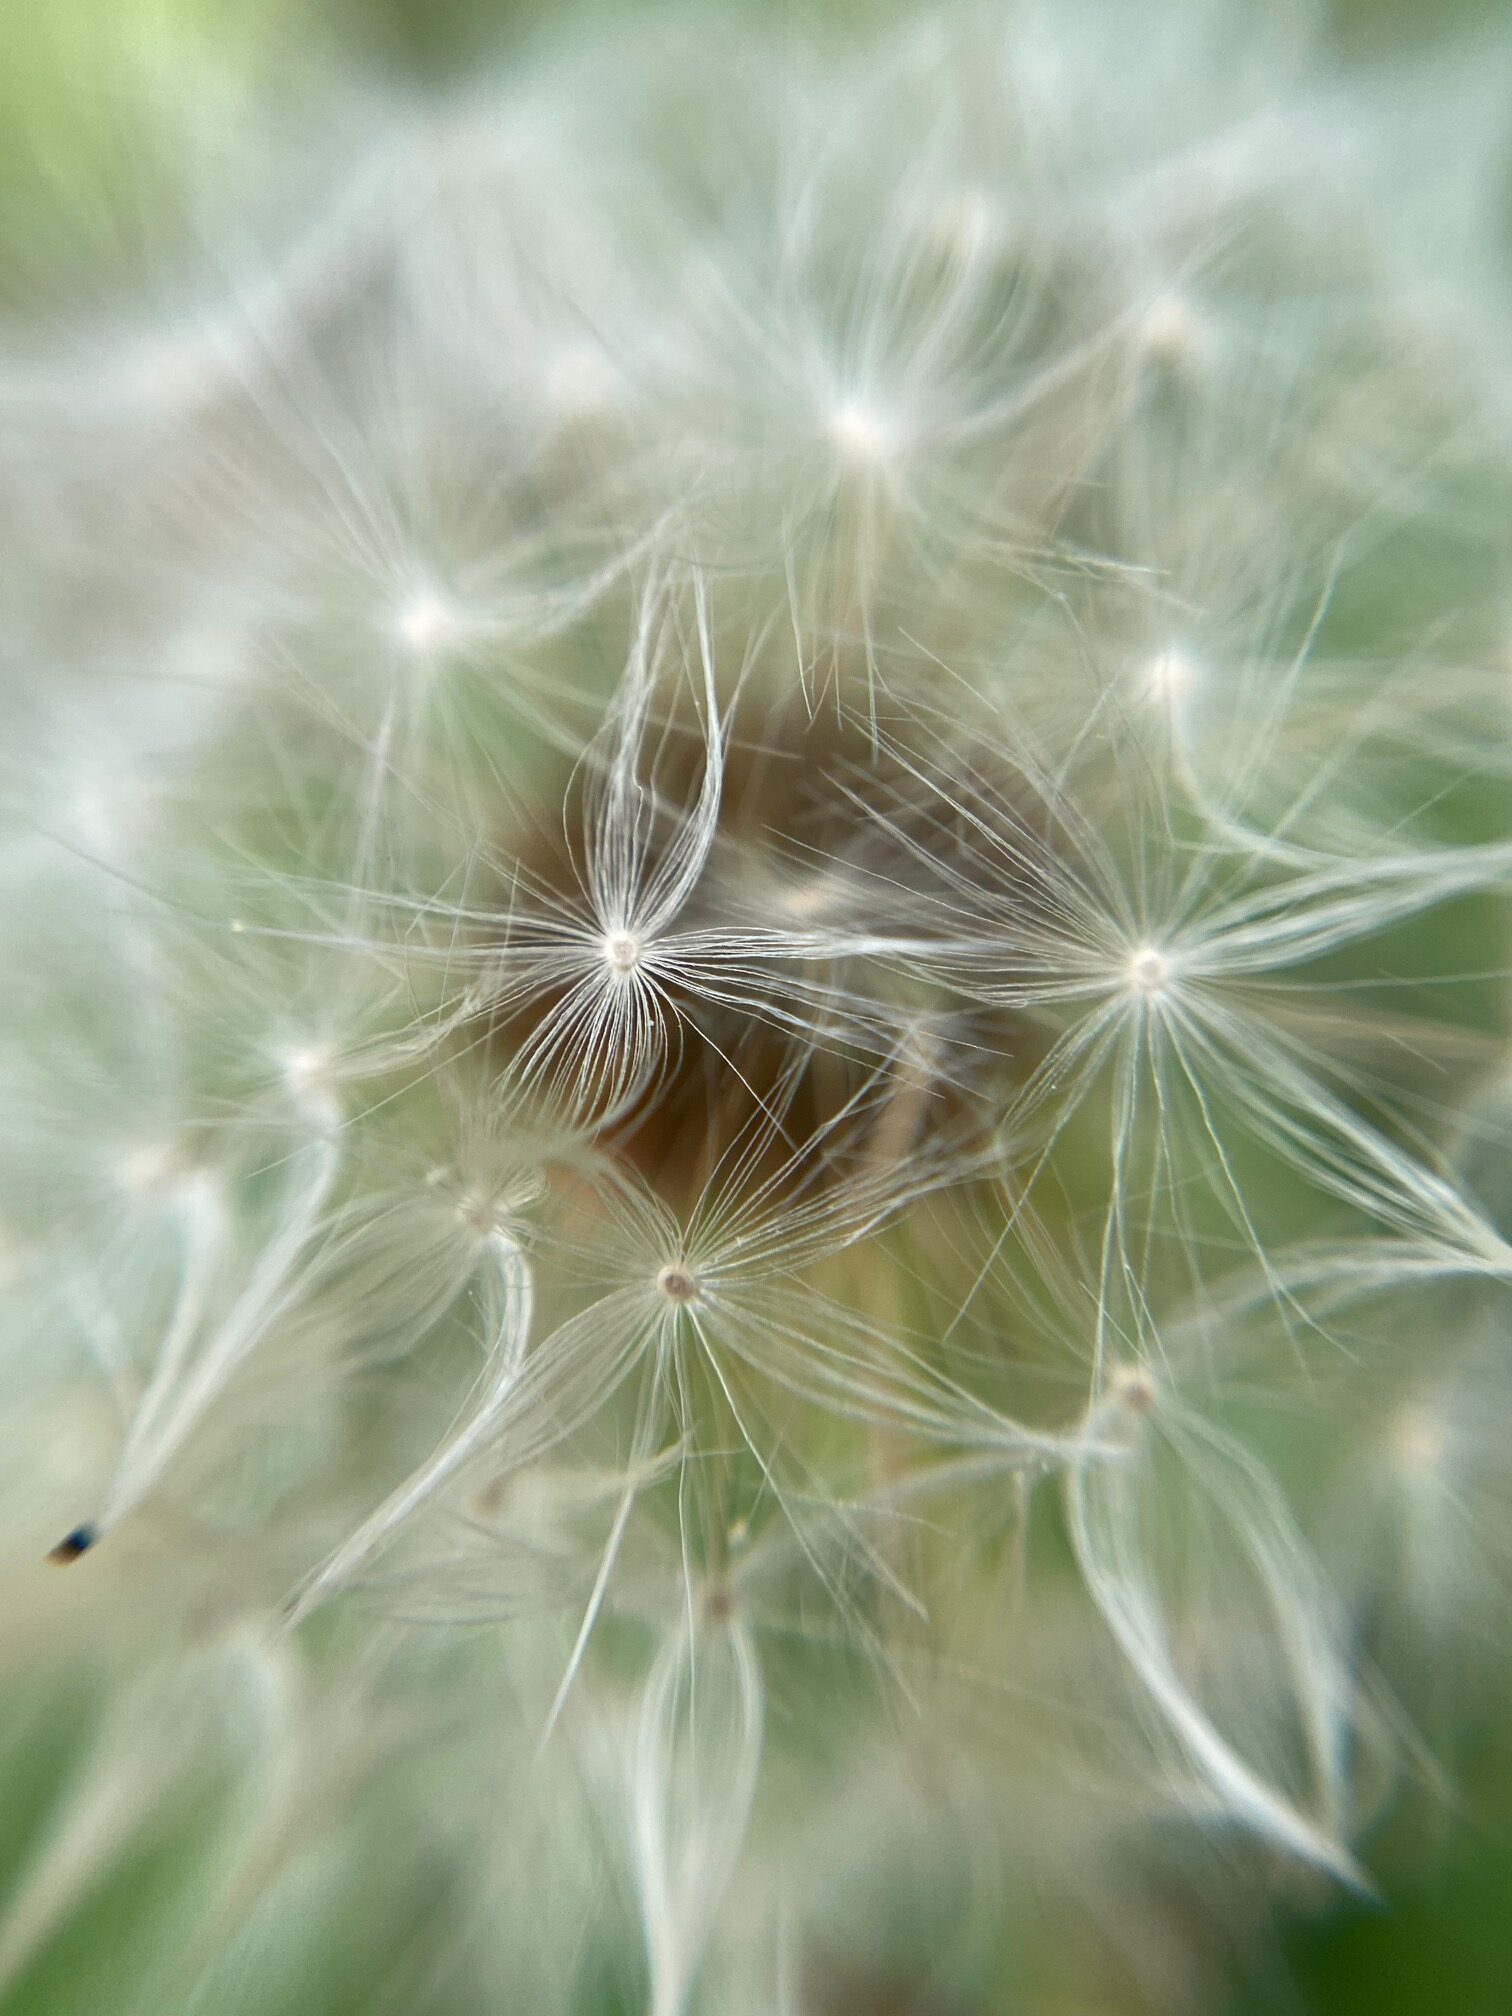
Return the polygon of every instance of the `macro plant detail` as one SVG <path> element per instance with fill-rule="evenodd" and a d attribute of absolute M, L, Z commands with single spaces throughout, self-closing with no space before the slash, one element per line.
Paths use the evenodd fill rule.
<path fill-rule="evenodd" d="M 10 956 L 0 1061 L 9 1796 L 0 1826 L 0 2010 L 773 2013 L 1227 2008 L 1279 1925 L 1378 1902 L 1457 1820 L 1467 1755 L 1505 1700 L 1512 1134 L 1508 285 L 1506 55 L 1494 38 L 1415 76 L 1343 65 L 1309 8 L 1206 0 L 928 7 L 841 26 L 711 11 L 555 29 L 450 88 L 404 89 L 312 42 L 282 89 L 278 35 L 93 22 L 61 11 L 78 133 L 49 153 L 50 102 L 14 122 L 0 350 L 8 604 L 1 893 Z"/>

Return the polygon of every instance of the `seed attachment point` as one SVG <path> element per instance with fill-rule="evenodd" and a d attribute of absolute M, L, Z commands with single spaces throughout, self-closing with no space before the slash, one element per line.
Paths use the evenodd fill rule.
<path fill-rule="evenodd" d="M 454 638 L 458 626 L 456 616 L 439 597 L 429 593 L 420 593 L 399 612 L 396 621 L 396 629 L 401 642 L 417 656 L 427 656 L 442 648 Z"/>
<path fill-rule="evenodd" d="M 1147 995 L 1156 995 L 1165 988 L 1170 978 L 1171 964 L 1166 954 L 1156 947 L 1146 945 L 1138 948 L 1130 955 L 1127 971 L 1129 984 L 1134 991 Z"/>
<path fill-rule="evenodd" d="M 1144 662 L 1139 679 L 1146 698 L 1151 705 L 1173 709 L 1178 708 L 1192 696 L 1202 679 L 1198 662 L 1181 646 L 1170 646 L 1155 653 Z"/>
<path fill-rule="evenodd" d="M 701 1289 L 697 1277 L 684 1263 L 669 1263 L 661 1268 L 657 1276 L 657 1288 L 669 1303 L 680 1306 L 689 1305 L 701 1300 Z"/>
<path fill-rule="evenodd" d="M 605 962 L 613 974 L 624 976 L 631 973 L 640 963 L 644 949 L 641 940 L 631 932 L 613 932 L 605 936 L 602 948 Z"/>
<path fill-rule="evenodd" d="M 1174 293 L 1161 296 L 1149 303 L 1137 326 L 1137 340 L 1145 358 L 1157 365 L 1176 370 L 1199 359 L 1205 347 L 1207 331 L 1200 315 L 1187 300 Z"/>
<path fill-rule="evenodd" d="M 1120 1409 L 1130 1416 L 1147 1417 L 1155 1411 L 1158 1400 L 1158 1391 L 1155 1380 L 1148 1369 L 1139 1365 L 1129 1364 L 1117 1367 L 1110 1377 L 1109 1388 Z"/>
<path fill-rule="evenodd" d="M 826 418 L 825 433 L 844 464 L 857 469 L 878 469 L 889 463 L 895 454 L 897 445 L 894 431 L 885 418 L 863 402 L 852 400 L 837 406 Z"/>

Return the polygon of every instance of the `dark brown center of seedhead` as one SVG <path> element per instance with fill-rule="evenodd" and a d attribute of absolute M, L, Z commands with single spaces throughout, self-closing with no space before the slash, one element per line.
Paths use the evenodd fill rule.
<path fill-rule="evenodd" d="M 523 990 L 481 979 L 476 1006 L 457 1027 L 458 1046 L 512 1070 L 520 1061 L 568 1095 L 574 1116 L 595 1123 L 595 1143 L 638 1172 L 680 1217 L 736 1142 L 753 1185 L 774 1181 L 773 1204 L 792 1188 L 821 1189 L 860 1155 L 872 1169 L 907 1160 L 927 1129 L 974 1131 L 974 1085 L 1002 1072 L 1019 1084 L 1047 1045 L 1045 1031 L 1024 1016 L 959 1000 L 929 975 L 824 953 L 824 937 L 928 933 L 934 855 L 969 872 L 977 818 L 1046 830 L 1035 851 L 1052 852 L 1057 831 L 1017 772 L 952 777 L 962 810 L 939 805 L 906 761 L 879 751 L 864 720 L 849 709 L 811 708 L 797 699 L 762 716 L 760 735 L 734 734 L 723 756 L 717 839 L 705 867 L 672 916 L 651 899 L 670 884 L 680 836 L 707 783 L 705 741 L 689 719 L 669 720 L 654 749 L 655 804 L 634 886 L 585 901 L 582 866 L 604 848 L 601 807 L 579 781 L 565 786 L 560 819 L 502 823 L 496 842 L 498 915 L 512 919 L 524 885 L 541 892 L 546 915 L 573 919 L 559 973 L 550 959 Z M 945 1034 L 892 1058 L 888 1030 L 937 1017 Z M 825 677 L 867 680 L 867 666 L 836 661 Z M 693 1277 L 682 1291 L 663 1281 L 669 1303 L 701 1300 Z M 1044 900 L 1032 863 L 1025 871 L 1025 905 Z M 880 1064 L 876 1087 L 832 1135 Z M 817 1145 L 813 1164 L 789 1158 L 804 1140 Z M 791 955 L 773 949 L 773 935 L 795 934 Z M 1142 973 L 1123 982 L 1143 994 L 1155 978 Z M 787 656 L 777 652 L 772 673 L 787 681 Z M 862 808 L 871 799 L 890 816 L 873 821 Z M 806 927 L 816 932 L 812 954 L 801 946 Z M 490 920 L 479 951 L 497 935 Z"/>
<path fill-rule="evenodd" d="M 700 1286 L 696 1276 L 684 1265 L 679 1263 L 670 1263 L 661 1268 L 657 1277 L 658 1288 L 667 1301 L 675 1305 L 688 1305 L 700 1300 Z"/>

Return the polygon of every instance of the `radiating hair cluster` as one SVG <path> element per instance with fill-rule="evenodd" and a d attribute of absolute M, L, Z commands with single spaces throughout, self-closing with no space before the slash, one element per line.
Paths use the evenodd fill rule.
<path fill-rule="evenodd" d="M 294 84 L 254 34 L 213 51 L 105 28 L 72 179 L 32 144 L 4 245 L 3 1105 L 4 1701 L 32 1759 L 1 1840 L 0 2007 L 35 2011 L 849 2012 L 1010 2007 L 1206 2009 L 1274 1916 L 1388 1881 L 1505 1662 L 1512 1191 L 1508 271 L 1491 200 L 1506 159 L 1486 49 L 1404 80 L 1331 67 L 1320 27 L 1280 0 L 1045 1 L 779 29 L 723 9 L 549 39 L 451 90 L 414 97 L 310 51 Z"/>

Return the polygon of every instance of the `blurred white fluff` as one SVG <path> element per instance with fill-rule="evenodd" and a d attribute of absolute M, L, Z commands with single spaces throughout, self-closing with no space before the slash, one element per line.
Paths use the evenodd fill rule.
<path fill-rule="evenodd" d="M 687 2004 L 725 1889 L 735 1874 L 756 1790 L 763 1733 L 763 1690 L 756 1648 L 738 1618 L 721 1624 L 697 1620 L 670 1640 L 648 1674 L 635 1731 L 629 1784 L 630 1836 L 651 1982 L 647 2016 L 678 2016 Z"/>
<path fill-rule="evenodd" d="M 1100 1433 L 1124 1432 L 1128 1459 L 1073 1467 L 1067 1477 L 1068 1526 L 1089 1591 L 1216 1810 L 1353 1884 L 1363 1879 L 1343 1844 L 1348 1818 L 1344 1776 L 1351 1703 L 1343 1633 L 1335 1604 L 1272 1479 L 1249 1454 L 1193 1415 L 1151 1373 L 1119 1366 L 1094 1417 Z M 1218 1676 L 1246 1698 L 1246 1711 L 1284 1726 L 1294 1719 L 1315 1814 L 1282 1790 L 1269 1748 L 1276 1746 L 1276 1731 L 1229 1736 L 1182 1667 L 1209 1664 L 1203 1638 L 1219 1640 L 1216 1662 L 1243 1661 L 1243 1674 Z M 1279 1701 L 1270 1700 L 1261 1662 L 1272 1655 L 1282 1668 Z M 1248 1600 L 1255 1608 L 1236 1628 L 1222 1621 L 1230 1606 Z M 1162 1469 L 1176 1470 L 1176 1488 L 1162 1492 Z M 1263 1752 L 1258 1766 L 1246 1753 L 1257 1741 Z"/>

